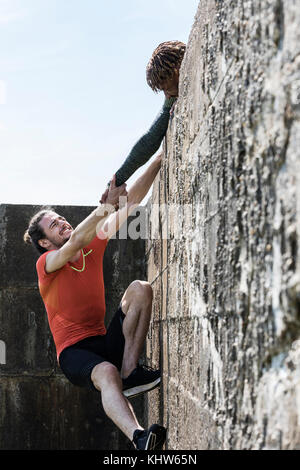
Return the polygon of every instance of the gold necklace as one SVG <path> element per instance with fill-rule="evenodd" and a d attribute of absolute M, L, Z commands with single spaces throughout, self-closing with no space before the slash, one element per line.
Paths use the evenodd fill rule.
<path fill-rule="evenodd" d="M 70 266 L 71 268 L 72 269 L 78 272 L 83 272 L 85 268 L 85 257 L 93 251 L 92 248 L 89 252 L 88 251 L 85 255 L 82 248 L 81 250 L 83 257 L 83 265 L 82 269 L 78 269 L 72 266 Z"/>

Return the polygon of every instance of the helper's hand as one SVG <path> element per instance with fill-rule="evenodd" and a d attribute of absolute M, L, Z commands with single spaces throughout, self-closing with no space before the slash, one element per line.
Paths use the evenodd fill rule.
<path fill-rule="evenodd" d="M 103 193 L 99 202 L 102 204 L 106 203 L 107 198 L 109 190 L 109 185 L 104 193 Z"/>
<path fill-rule="evenodd" d="M 123 185 L 117 187 L 116 184 L 116 176 L 114 175 L 109 186 L 106 201 L 105 199 L 105 204 L 109 204 L 114 206 L 117 210 L 119 207 L 119 198 L 122 197 L 127 197 L 127 193 L 126 184 L 125 182 Z"/>

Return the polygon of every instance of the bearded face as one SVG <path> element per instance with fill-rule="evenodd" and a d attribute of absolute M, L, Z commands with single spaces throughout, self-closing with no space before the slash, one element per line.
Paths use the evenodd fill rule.
<path fill-rule="evenodd" d="M 39 223 L 44 232 L 46 237 L 45 239 L 39 241 L 39 243 L 47 249 L 53 249 L 62 247 L 70 238 L 73 231 L 73 227 L 67 222 L 65 218 L 54 212 L 48 212 Z"/>

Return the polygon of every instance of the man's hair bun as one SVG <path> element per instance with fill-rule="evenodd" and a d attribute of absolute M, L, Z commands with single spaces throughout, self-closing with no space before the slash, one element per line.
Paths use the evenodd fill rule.
<path fill-rule="evenodd" d="M 30 235 L 29 236 L 29 232 L 30 231 L 26 230 L 23 237 L 25 243 L 30 244 L 32 243 L 32 239 Z"/>

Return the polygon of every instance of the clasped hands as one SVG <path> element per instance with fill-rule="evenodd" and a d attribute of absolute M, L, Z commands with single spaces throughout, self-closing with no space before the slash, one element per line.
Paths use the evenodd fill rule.
<path fill-rule="evenodd" d="M 113 175 L 113 177 L 109 185 L 104 193 L 103 193 L 99 202 L 102 204 L 110 205 L 114 207 L 116 211 L 119 209 L 120 197 L 127 197 L 127 194 L 126 183 L 124 183 L 120 186 L 116 186 L 116 175 Z"/>

